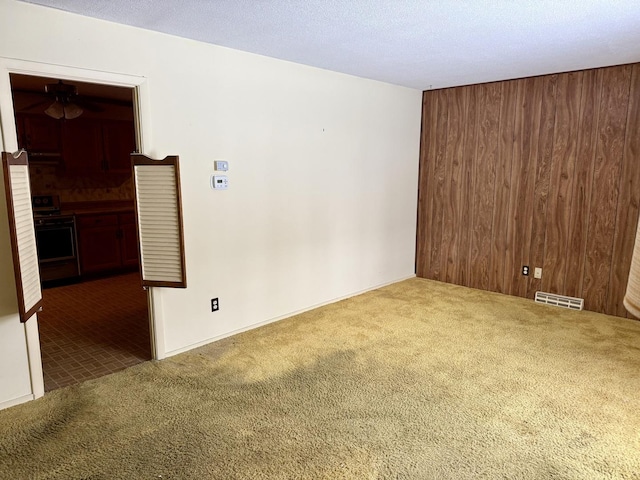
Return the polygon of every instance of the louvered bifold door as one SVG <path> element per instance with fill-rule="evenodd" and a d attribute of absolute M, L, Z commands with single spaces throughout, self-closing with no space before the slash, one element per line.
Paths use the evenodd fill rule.
<path fill-rule="evenodd" d="M 21 151 L 19 155 L 3 152 L 2 159 L 9 225 L 20 320 L 24 323 L 39 310 L 42 304 L 42 298 L 35 233 L 33 218 L 29 176 L 28 157 L 26 151 Z"/>
<path fill-rule="evenodd" d="M 150 286 L 177 287 L 186 288 L 186 281 L 184 247 L 178 157 L 170 156 L 162 160 L 154 160 L 140 154 L 131 154 L 134 178 L 140 261 L 143 285 Z"/>
<path fill-rule="evenodd" d="M 639 221 L 635 239 L 634 250 L 632 256 L 626 292 L 623 300 L 623 304 L 628 311 L 637 318 L 640 318 L 640 221 Z"/>

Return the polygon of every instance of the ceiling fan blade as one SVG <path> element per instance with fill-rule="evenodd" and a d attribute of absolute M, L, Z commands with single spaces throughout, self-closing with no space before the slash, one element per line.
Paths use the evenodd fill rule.
<path fill-rule="evenodd" d="M 72 98 L 70 102 L 76 104 L 82 108 L 89 111 L 94 112 L 103 112 L 105 108 L 95 103 L 79 97 L 74 97 L 76 98 Z"/>
<path fill-rule="evenodd" d="M 22 111 L 30 110 L 43 105 L 48 105 L 52 103 L 52 101 L 48 99 L 49 100 L 44 100 L 37 102 L 25 107 L 20 108 L 21 112 Z"/>

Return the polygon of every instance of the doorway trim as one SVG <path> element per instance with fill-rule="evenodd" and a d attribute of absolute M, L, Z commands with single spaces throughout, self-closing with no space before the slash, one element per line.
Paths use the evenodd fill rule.
<path fill-rule="evenodd" d="M 153 154 L 149 139 L 151 138 L 150 109 L 148 82 L 146 77 L 30 61 L 0 57 L 0 150 L 14 152 L 18 150 L 18 146 L 10 80 L 10 74 L 18 74 L 49 77 L 72 81 L 87 82 L 133 89 L 133 96 L 136 137 L 139 152 L 148 155 Z M 44 382 L 36 314 L 36 320 L 31 319 L 24 324 L 33 396 L 38 398 L 44 395 Z M 147 296 L 152 357 L 155 360 L 164 358 L 166 354 L 165 349 L 162 304 L 153 287 L 148 287 Z"/>

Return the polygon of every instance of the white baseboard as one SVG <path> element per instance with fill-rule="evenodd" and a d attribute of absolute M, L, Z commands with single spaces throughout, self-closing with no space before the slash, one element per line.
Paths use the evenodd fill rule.
<path fill-rule="evenodd" d="M 323 302 L 273 318 L 261 322 L 255 323 L 245 327 L 186 346 L 181 348 L 166 352 L 164 358 L 174 356 L 225 338 L 266 325 L 327 305 L 368 292 L 374 290 L 415 277 L 417 276 L 413 274 L 408 276 L 358 291 Z"/>
<path fill-rule="evenodd" d="M 33 394 L 29 394 L 14 399 L 2 402 L 0 402 L 0 410 L 6 409 L 19 404 L 25 403 L 27 402 L 35 399 L 35 396 Z"/>

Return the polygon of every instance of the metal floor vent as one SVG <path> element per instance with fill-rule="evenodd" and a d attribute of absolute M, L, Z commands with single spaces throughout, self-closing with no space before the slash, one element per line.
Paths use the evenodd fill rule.
<path fill-rule="evenodd" d="M 550 305 L 567 308 L 575 310 L 583 310 L 584 299 L 559 295 L 538 291 L 537 291 L 535 295 L 535 302 Z"/>

